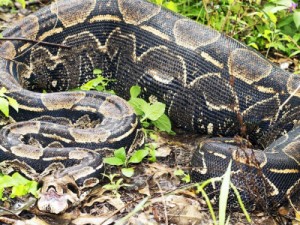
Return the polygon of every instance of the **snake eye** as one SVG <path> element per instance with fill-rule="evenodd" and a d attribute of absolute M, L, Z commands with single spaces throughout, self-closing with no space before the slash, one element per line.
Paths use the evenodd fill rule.
<path fill-rule="evenodd" d="M 78 195 L 79 193 L 78 187 L 72 183 L 68 183 L 67 185 L 67 189 L 74 193 L 74 194 Z"/>

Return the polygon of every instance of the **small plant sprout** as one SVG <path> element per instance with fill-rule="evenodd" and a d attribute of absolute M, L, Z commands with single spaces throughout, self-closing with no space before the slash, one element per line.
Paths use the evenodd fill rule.
<path fill-rule="evenodd" d="M 160 102 L 148 103 L 143 99 L 138 97 L 141 93 L 141 87 L 137 86 L 132 86 L 130 90 L 130 94 L 131 98 L 130 97 L 129 103 L 134 109 L 137 115 L 141 118 L 140 120 L 144 128 L 148 128 L 151 124 L 155 127 L 160 131 L 164 131 L 170 134 L 174 134 L 174 133 L 171 129 L 171 122 L 168 116 L 164 113 L 165 111 L 166 105 Z"/>
<path fill-rule="evenodd" d="M 119 192 L 118 192 L 121 187 L 127 187 L 131 186 L 131 185 L 123 183 L 123 178 L 118 178 L 120 179 L 115 180 L 115 177 L 119 176 L 119 174 L 108 174 L 110 175 L 103 174 L 103 176 L 107 177 L 109 179 L 110 183 L 103 186 L 104 189 L 110 191 L 112 191 L 114 195 L 118 198 L 120 197 L 120 196 Z"/>
<path fill-rule="evenodd" d="M 103 159 L 103 162 L 110 165 L 115 166 L 123 166 L 123 168 L 121 170 L 122 174 L 127 177 L 132 177 L 134 173 L 134 168 L 132 167 L 128 167 L 129 164 L 136 164 L 141 162 L 145 157 L 149 155 L 149 150 L 148 148 L 142 149 L 135 151 L 129 158 L 126 154 L 125 148 L 121 148 L 114 151 L 114 156 L 112 157 L 107 157 Z"/>
<path fill-rule="evenodd" d="M 190 175 L 185 173 L 182 169 L 179 169 L 174 171 L 174 175 L 179 177 L 181 180 L 182 181 L 186 183 L 190 183 L 191 182 Z"/>
<path fill-rule="evenodd" d="M 112 90 L 107 89 L 109 84 L 112 82 L 116 81 L 115 80 L 106 78 L 102 76 L 102 70 L 98 69 L 94 69 L 93 74 L 96 75 L 96 78 L 93 79 L 88 81 L 88 82 L 84 84 L 80 87 L 79 86 L 79 90 L 83 90 L 87 91 L 91 90 L 95 90 L 103 92 L 112 93 L 110 94 L 114 94 L 116 93 Z M 77 88 L 76 90 L 78 90 Z"/>

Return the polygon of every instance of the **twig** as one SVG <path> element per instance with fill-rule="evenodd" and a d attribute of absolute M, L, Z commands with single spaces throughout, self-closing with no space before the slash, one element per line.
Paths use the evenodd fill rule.
<path fill-rule="evenodd" d="M 66 45 L 59 44 L 48 42 L 41 41 L 29 39 L 17 37 L 3 37 L 5 38 L 0 38 L 0 42 L 3 41 L 19 41 L 33 43 L 37 44 L 46 45 L 50 46 L 63 48 L 70 49 L 71 49 L 71 47 Z"/>

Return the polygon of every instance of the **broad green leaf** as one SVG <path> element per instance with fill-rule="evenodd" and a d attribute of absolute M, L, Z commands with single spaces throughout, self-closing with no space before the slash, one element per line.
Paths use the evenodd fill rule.
<path fill-rule="evenodd" d="M 120 159 L 116 157 L 107 157 L 109 158 L 104 158 L 103 161 L 104 163 L 114 166 L 119 166 L 124 164 L 124 162 Z"/>
<path fill-rule="evenodd" d="M 16 185 L 18 186 L 13 186 L 12 189 L 12 191 L 10 195 L 10 198 L 13 198 L 23 196 L 27 194 L 28 194 L 28 186 L 24 185 Z"/>
<path fill-rule="evenodd" d="M 122 170 L 121 170 L 123 175 L 127 177 L 132 177 L 134 174 L 134 169 L 132 168 L 122 168 Z"/>
<path fill-rule="evenodd" d="M 144 106 L 149 104 L 144 100 L 140 98 L 131 98 L 128 102 L 134 109 L 136 114 L 140 116 L 144 115 L 144 113 L 143 108 L 146 107 Z"/>
<path fill-rule="evenodd" d="M 120 148 L 114 151 L 114 156 L 117 158 L 121 159 L 123 163 L 125 162 L 126 158 L 126 152 L 124 147 L 123 147 L 121 148 Z"/>
<path fill-rule="evenodd" d="M 9 104 L 8 100 L 2 97 L 0 97 L 0 110 L 4 115 L 4 116 L 8 117 L 9 115 Z"/>
<path fill-rule="evenodd" d="M 144 117 L 149 119 L 153 121 L 157 120 L 160 117 L 164 114 L 165 108 L 165 104 L 164 104 L 160 102 L 155 102 L 152 104 L 148 104 L 143 106 L 142 109 L 143 110 L 145 114 Z"/>
<path fill-rule="evenodd" d="M 12 175 L 12 179 L 15 181 L 16 185 L 25 185 L 30 182 L 30 181 L 17 172 L 16 172 Z"/>
<path fill-rule="evenodd" d="M 19 112 L 18 111 L 18 106 L 19 106 L 18 102 L 14 99 L 10 97 L 7 97 L 8 101 L 10 106 L 15 109 L 15 111 Z"/>
<path fill-rule="evenodd" d="M 38 187 L 38 183 L 35 181 L 29 181 L 28 185 L 27 183 L 28 187 L 28 193 L 30 193 L 37 198 L 39 193 Z"/>
<path fill-rule="evenodd" d="M 158 128 L 160 131 L 164 131 L 170 133 L 172 131 L 171 128 L 171 122 L 169 118 L 166 114 L 164 114 L 156 120 L 152 122 L 154 126 Z"/>
<path fill-rule="evenodd" d="M 14 180 L 11 176 L 5 175 L 1 177 L 0 178 L 0 188 L 4 188 L 11 187 L 17 184 L 15 182 Z"/>
<path fill-rule="evenodd" d="M 141 91 L 141 87 L 139 86 L 132 86 L 130 89 L 130 94 L 131 98 L 136 98 L 140 95 Z"/>
<path fill-rule="evenodd" d="M 137 152 L 136 150 L 130 158 L 128 163 L 139 163 L 148 155 L 149 151 L 147 150 L 137 150 Z"/>
<path fill-rule="evenodd" d="M 300 12 L 299 11 L 295 11 L 293 15 L 294 22 L 297 28 L 298 30 L 300 26 Z"/>

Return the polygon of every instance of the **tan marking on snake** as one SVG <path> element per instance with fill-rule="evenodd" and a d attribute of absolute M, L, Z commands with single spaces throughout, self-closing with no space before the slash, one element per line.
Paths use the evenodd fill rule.
<path fill-rule="evenodd" d="M 272 69 L 272 65 L 267 61 L 263 60 L 263 58 L 257 54 L 252 51 L 245 49 L 235 49 L 230 55 L 228 61 L 229 72 L 231 75 L 236 77 L 240 79 L 249 84 L 251 84 L 255 82 L 257 82 L 266 77 L 270 74 Z"/>
<path fill-rule="evenodd" d="M 110 135 L 110 132 L 106 130 L 104 130 L 98 129 L 93 132 L 92 133 L 90 129 L 84 129 L 86 130 L 80 129 L 69 128 L 70 135 L 75 139 L 77 143 L 96 143 L 108 141 L 107 140 Z"/>
<path fill-rule="evenodd" d="M 85 166 L 87 167 L 84 167 L 73 173 L 72 174 L 72 175 L 74 178 L 76 180 L 82 177 L 89 176 L 87 175 L 91 174 L 95 172 L 95 169 L 89 166 Z"/>
<path fill-rule="evenodd" d="M 38 18 L 34 15 L 29 15 L 23 19 L 23 22 L 21 26 L 21 32 L 23 37 L 29 39 L 35 40 L 39 31 L 39 22 Z"/>
<path fill-rule="evenodd" d="M 43 161 L 61 161 L 68 160 L 68 157 L 58 156 L 54 157 L 52 157 L 42 158 Z"/>
<path fill-rule="evenodd" d="M 53 110 L 70 109 L 77 103 L 86 97 L 84 92 L 75 92 L 71 95 L 65 95 L 64 98 L 65 98 L 64 101 L 61 101 L 57 96 L 57 98 L 49 96 L 49 94 L 41 94 L 41 99 L 45 107 L 49 110 Z"/>
<path fill-rule="evenodd" d="M 284 174 L 288 174 L 299 173 L 299 170 L 297 169 L 280 169 L 270 168 L 269 171 L 275 173 Z"/>
<path fill-rule="evenodd" d="M 18 145 L 20 146 L 15 146 L 11 147 L 11 152 L 17 156 L 20 157 L 32 159 L 40 159 L 40 158 L 43 154 L 43 150 L 40 148 L 38 148 L 30 146 L 31 147 L 27 146 L 25 151 L 23 145 Z"/>
<path fill-rule="evenodd" d="M 118 0 L 118 3 L 120 11 L 123 17 L 123 20 L 127 23 L 135 25 L 138 25 L 148 20 L 159 13 L 161 9 L 161 7 L 157 5 L 154 5 L 148 2 L 139 0 L 138 1 L 126 0 Z"/>
<path fill-rule="evenodd" d="M 43 136 L 49 138 L 56 140 L 62 141 L 66 143 L 70 143 L 73 141 L 71 140 L 55 134 L 50 134 L 42 133 Z"/>
<path fill-rule="evenodd" d="M 199 24 L 195 22 L 188 19 L 181 19 L 177 21 L 176 20 L 173 31 L 176 41 L 177 44 L 192 50 L 195 50 L 200 47 L 206 45 L 211 44 L 219 39 L 221 35 L 220 33 L 206 26 L 200 25 L 202 29 L 199 29 Z"/>
<path fill-rule="evenodd" d="M 224 66 L 223 63 L 222 63 L 215 59 L 207 53 L 202 51 L 200 55 L 207 61 L 211 63 L 217 67 L 221 69 L 223 69 Z"/>
<path fill-rule="evenodd" d="M 155 35 L 156 36 L 162 38 L 162 39 L 170 41 L 171 39 L 171 37 L 166 34 L 165 34 L 157 29 L 156 29 L 153 27 L 145 25 L 141 25 L 143 26 L 140 26 L 140 28 Z"/>
<path fill-rule="evenodd" d="M 95 8 L 96 2 L 95 0 L 86 0 L 82 1 L 74 0 L 70 0 L 61 2 L 59 1 L 53 4 L 52 3 L 50 8 L 52 13 L 56 14 L 57 16 L 61 21 L 65 28 L 66 27 L 70 27 L 77 24 L 82 23 L 86 20 L 87 17 L 93 10 Z"/>
<path fill-rule="evenodd" d="M 293 74 L 289 77 L 287 85 L 288 92 L 292 95 L 296 96 L 300 98 L 300 78 L 299 74 Z"/>
<path fill-rule="evenodd" d="M 87 157 L 88 157 L 89 153 L 87 151 L 81 150 L 73 150 L 75 151 L 71 151 L 69 154 L 69 158 L 72 159 L 81 160 Z"/>
<path fill-rule="evenodd" d="M 44 32 L 40 37 L 39 35 L 38 40 L 43 40 L 50 36 L 54 35 L 55 34 L 61 33 L 63 30 L 64 29 L 60 27 L 60 28 L 51 29 L 51 30 Z"/>
<path fill-rule="evenodd" d="M 91 23 L 105 21 L 109 21 L 120 22 L 122 21 L 121 18 L 117 17 L 119 16 L 109 15 L 100 15 L 92 17 L 89 21 Z"/>
<path fill-rule="evenodd" d="M 292 159 L 299 165 L 300 165 L 300 156 L 299 151 L 298 147 L 299 149 L 300 140 L 296 140 L 296 141 L 290 143 L 284 147 L 282 151 Z"/>
<path fill-rule="evenodd" d="M 10 132 L 14 134 L 18 134 L 23 135 L 31 133 L 34 134 L 38 134 L 40 131 L 40 122 L 29 122 L 24 126 L 23 124 L 19 124 L 17 123 L 12 125 L 13 127 Z"/>
<path fill-rule="evenodd" d="M 237 149 L 233 151 L 232 156 L 233 160 L 234 160 L 239 163 L 241 163 L 247 165 L 251 167 L 254 167 L 260 169 L 264 167 L 262 166 L 265 166 L 267 162 L 267 158 L 266 154 L 261 151 L 257 151 L 249 149 Z"/>
<path fill-rule="evenodd" d="M 9 41 L 4 42 L 1 46 L 1 56 L 6 59 L 13 60 L 15 57 L 17 52 L 13 43 Z"/>

